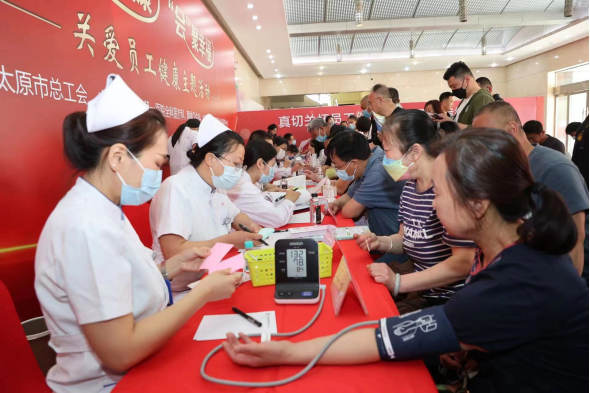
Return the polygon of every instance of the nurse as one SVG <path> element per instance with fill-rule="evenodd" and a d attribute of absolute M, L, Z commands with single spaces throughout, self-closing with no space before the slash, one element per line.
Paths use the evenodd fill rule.
<path fill-rule="evenodd" d="M 181 170 L 178 174 L 165 180 L 150 205 L 150 222 L 153 239 L 153 249 L 156 254 L 156 262 L 160 263 L 186 249 L 196 247 L 210 247 L 219 242 L 231 244 L 238 248 L 243 248 L 246 241 L 251 240 L 257 245 L 263 236 L 256 234 L 261 228 L 235 206 L 224 192 L 237 184 L 241 177 L 245 150 L 242 138 L 236 133 L 230 130 L 212 115 L 206 115 L 201 123 L 197 146 L 189 151 L 190 165 Z M 248 233 L 240 228 L 240 223 L 254 233 Z"/>
<path fill-rule="evenodd" d="M 192 149 L 197 144 L 198 130 L 201 122 L 197 119 L 189 119 L 188 121 L 180 125 L 173 135 L 168 140 L 168 153 L 170 160 L 171 175 L 175 175 L 183 168 L 190 164 L 190 160 L 187 155 L 187 152 Z"/>
<path fill-rule="evenodd" d="M 181 301 L 168 308 L 169 294 L 163 275 L 172 278 L 185 270 L 198 270 L 201 258 L 210 254 L 208 249 L 192 248 L 169 258 L 163 265 L 163 274 L 154 264 L 152 251 L 144 247 L 121 209 L 121 205 L 137 205 L 147 202 L 159 187 L 162 174 L 160 168 L 167 158 L 165 119 L 158 110 L 150 109 L 117 75 L 109 75 L 106 89 L 88 103 L 88 112 L 75 112 L 66 117 L 63 127 L 65 153 L 71 165 L 83 174 L 58 204 L 47 221 L 38 243 L 35 265 L 35 288 L 51 336 L 49 345 L 57 352 L 57 363 L 47 374 L 47 383 L 54 392 L 107 392 L 112 390 L 124 372 L 155 352 L 184 325 L 192 314 L 208 302 L 230 297 L 241 277 L 228 271 L 209 275 Z"/>
<path fill-rule="evenodd" d="M 255 140 L 248 143 L 246 147 L 244 162 L 244 170 L 238 184 L 226 192 L 228 196 L 241 212 L 245 213 L 256 223 L 264 227 L 277 228 L 286 225 L 292 216 L 296 202 L 300 195 L 298 191 L 287 190 L 285 196 L 282 200 L 275 202 L 276 197 L 267 192 L 263 193 L 255 184 L 265 184 L 271 181 L 274 176 L 277 151 L 268 143 L 262 140 Z"/>

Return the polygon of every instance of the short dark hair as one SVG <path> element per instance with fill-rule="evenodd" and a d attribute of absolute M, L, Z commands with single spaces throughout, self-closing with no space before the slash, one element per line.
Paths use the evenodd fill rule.
<path fill-rule="evenodd" d="M 276 136 L 275 136 L 273 140 L 273 144 L 276 146 L 281 146 L 279 145 L 287 144 L 288 146 L 288 142 L 284 137 Z"/>
<path fill-rule="evenodd" d="M 290 133 L 286 133 L 284 136 L 284 138 L 288 141 L 290 141 L 290 138 L 294 135 Z"/>
<path fill-rule="evenodd" d="M 441 137 L 437 131 L 436 123 L 422 110 L 411 109 L 400 112 L 400 115 L 387 117 L 382 129 L 384 137 L 394 141 L 398 142 L 401 152 L 407 152 L 413 144 L 420 144 L 429 156 L 436 157 L 436 153 L 434 147 Z"/>
<path fill-rule="evenodd" d="M 517 229 L 520 241 L 529 247 L 548 254 L 557 255 L 566 254 L 574 248 L 577 238 L 577 228 L 561 196 L 555 191 L 535 181 L 530 171 L 529 160 L 516 139 L 510 134 L 501 130 L 483 128 L 463 131 L 450 136 L 441 143 L 447 146 L 442 152 L 448 168 L 446 175 L 457 204 L 470 206 L 469 200 L 489 200 L 503 219 L 511 223 L 519 223 L 526 215 L 531 214 Z"/>
<path fill-rule="evenodd" d="M 74 168 L 80 171 L 91 171 L 99 166 L 104 149 L 109 148 L 118 143 L 124 144 L 136 157 L 140 156 L 143 150 L 148 148 L 155 144 L 157 136 L 161 132 L 165 133 L 165 119 L 159 110 L 152 108 L 124 124 L 96 132 L 89 133 L 86 124 L 86 112 L 75 112 L 70 114 L 64 119 L 63 128 L 63 139 L 65 155 Z"/>
<path fill-rule="evenodd" d="M 442 92 L 439 97 L 439 101 L 442 102 L 444 100 L 448 99 L 449 97 L 453 97 L 453 93 L 451 92 Z"/>
<path fill-rule="evenodd" d="M 267 132 L 263 130 L 257 130 L 253 132 L 252 132 L 249 138 L 249 141 L 252 141 L 260 139 L 266 141 L 271 140 L 272 142 L 273 138 L 268 132 Z"/>
<path fill-rule="evenodd" d="M 495 101 L 485 105 L 475 113 L 474 118 L 487 113 L 502 119 L 506 124 L 511 121 L 516 122 L 522 129 L 522 124 L 518 114 L 514 108 L 510 103 L 503 101 Z"/>
<path fill-rule="evenodd" d="M 212 139 L 202 147 L 197 146 L 193 149 L 187 152 L 187 156 L 190 160 L 191 165 L 196 168 L 204 161 L 205 157 L 208 153 L 211 153 L 217 157 L 221 157 L 226 154 L 235 150 L 238 145 L 244 145 L 244 142 L 241 136 L 233 131 L 225 131 L 218 135 Z"/>
<path fill-rule="evenodd" d="M 328 137 L 329 139 L 332 135 L 336 136 L 335 135 L 343 131 L 349 130 L 351 131 L 353 130 L 343 125 L 339 124 L 340 125 L 334 125 L 330 130 L 330 134 Z"/>
<path fill-rule="evenodd" d="M 268 163 L 271 160 L 276 157 L 277 153 L 275 149 L 268 143 L 263 140 L 259 139 L 249 142 L 246 146 L 245 151 L 245 155 L 243 165 L 248 168 L 254 166 L 259 158 L 262 158 L 264 162 Z"/>
<path fill-rule="evenodd" d="M 484 88 L 488 86 L 492 86 L 491 80 L 486 77 L 480 77 L 476 79 L 476 83 L 482 88 Z"/>
<path fill-rule="evenodd" d="M 536 120 L 529 120 L 531 121 L 527 121 L 523 126 L 523 129 L 527 135 L 532 134 L 541 134 L 543 131 L 543 127 L 542 123 Z"/>
<path fill-rule="evenodd" d="M 291 153 L 296 153 L 296 155 L 299 151 L 298 147 L 295 145 L 288 145 L 287 150 L 287 151 Z"/>
<path fill-rule="evenodd" d="M 270 124 L 267 128 L 268 131 L 270 132 L 270 131 L 278 128 L 276 124 L 272 123 L 274 124 Z"/>
<path fill-rule="evenodd" d="M 399 103 L 400 101 L 399 94 L 398 90 L 392 87 L 390 87 L 388 88 L 389 94 L 394 104 L 395 103 Z"/>
<path fill-rule="evenodd" d="M 368 142 L 364 136 L 357 132 L 351 131 L 344 131 L 332 139 L 328 145 L 326 154 L 333 160 L 334 155 L 343 161 L 348 162 L 354 159 L 366 160 L 371 156 L 371 151 Z"/>
<path fill-rule="evenodd" d="M 317 156 L 318 154 L 319 156 L 319 152 L 324 149 L 325 146 L 323 142 L 320 142 L 315 139 L 313 139 L 310 141 L 310 145 L 315 151 Z"/>
<path fill-rule="evenodd" d="M 582 123 L 580 122 L 572 122 L 567 125 L 565 130 L 566 134 L 571 135 L 573 134 L 575 136 L 577 133 L 578 128 L 580 127 Z"/>
<path fill-rule="evenodd" d="M 440 125 L 440 130 L 441 130 L 445 133 L 445 137 L 453 133 L 460 131 L 460 129 L 457 123 L 452 121 L 448 121 L 439 123 Z"/>
<path fill-rule="evenodd" d="M 186 125 L 190 128 L 199 128 L 201 123 L 199 119 L 189 119 L 188 121 L 187 119 Z"/>
<path fill-rule="evenodd" d="M 363 132 L 367 132 L 370 130 L 371 126 L 371 119 L 367 117 L 363 116 L 357 120 L 356 127 L 357 130 Z"/>
<path fill-rule="evenodd" d="M 357 116 L 351 115 L 348 117 L 348 120 L 352 120 L 351 119 L 356 121 L 358 120 Z"/>
<path fill-rule="evenodd" d="M 446 71 L 443 77 L 444 80 L 448 81 L 452 77 L 458 78 L 462 78 L 468 75 L 473 77 L 473 74 L 467 65 L 464 62 L 460 61 L 452 64 Z"/>
<path fill-rule="evenodd" d="M 332 115 L 328 115 L 325 117 L 325 121 L 328 122 L 331 117 L 333 120 L 333 116 Z"/>

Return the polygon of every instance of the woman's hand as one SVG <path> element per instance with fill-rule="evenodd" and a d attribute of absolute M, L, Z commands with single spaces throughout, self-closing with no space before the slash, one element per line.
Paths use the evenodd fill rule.
<path fill-rule="evenodd" d="M 360 235 L 358 234 L 354 234 L 353 237 L 357 244 L 362 250 L 367 251 L 380 251 L 380 243 L 378 237 L 373 233 L 367 233 L 369 232 Z M 370 248 L 367 248 L 367 244 L 368 246 Z"/>
<path fill-rule="evenodd" d="M 286 194 L 285 199 L 292 201 L 294 204 L 299 199 L 300 193 L 289 189 L 289 190 L 286 191 Z"/>
<path fill-rule="evenodd" d="M 200 270 L 201 265 L 205 258 L 210 255 L 210 248 L 206 247 L 191 247 L 191 248 L 184 250 L 178 254 L 169 259 L 165 263 L 168 276 L 171 279 L 176 277 L 180 274 L 190 272 L 196 272 Z"/>
<path fill-rule="evenodd" d="M 227 333 L 227 341 L 222 343 L 223 347 L 227 354 L 235 363 L 246 366 L 253 367 L 266 367 L 281 364 L 281 360 L 286 358 L 288 353 L 288 349 L 291 343 L 287 341 L 270 341 L 262 343 L 256 343 L 249 337 L 243 333 L 239 333 L 239 338 L 245 342 L 241 343 L 237 337 L 232 333 Z"/>
<path fill-rule="evenodd" d="M 229 298 L 235 291 L 236 287 L 242 279 L 242 273 L 235 273 L 231 274 L 231 269 L 227 269 L 217 271 L 206 276 L 194 290 L 195 290 L 203 294 L 205 300 L 209 302 L 221 300 Z"/>
<path fill-rule="evenodd" d="M 384 263 L 377 263 L 379 262 L 367 265 L 367 269 L 370 275 L 374 278 L 375 282 L 383 284 L 387 287 L 390 292 L 394 292 L 395 286 L 395 273 Z"/>

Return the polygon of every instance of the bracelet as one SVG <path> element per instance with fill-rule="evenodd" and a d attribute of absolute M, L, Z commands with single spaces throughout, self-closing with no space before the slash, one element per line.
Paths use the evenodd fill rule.
<path fill-rule="evenodd" d="M 166 261 L 164 261 L 161 266 L 163 266 L 163 269 L 160 271 L 164 280 L 168 280 L 168 275 L 166 265 Z"/>
<path fill-rule="evenodd" d="M 389 250 L 385 253 L 387 254 L 391 252 L 393 248 L 394 244 L 393 241 L 390 236 L 386 236 L 390 242 L 390 245 L 391 243 Z"/>
<path fill-rule="evenodd" d="M 399 273 L 396 273 L 395 280 L 395 285 L 393 293 L 394 298 L 395 297 L 397 297 L 400 288 L 401 276 Z"/>

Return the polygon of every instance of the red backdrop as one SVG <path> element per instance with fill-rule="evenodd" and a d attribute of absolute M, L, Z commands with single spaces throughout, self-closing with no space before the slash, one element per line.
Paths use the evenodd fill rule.
<path fill-rule="evenodd" d="M 86 101 L 94 97 L 104 88 L 107 74 L 119 73 L 130 87 L 152 107 L 160 109 L 166 117 L 169 134 L 188 118 L 199 118 L 207 113 L 212 113 L 233 128 L 236 124 L 236 98 L 234 76 L 234 46 L 200 0 L 140 0 L 84 1 L 30 0 L 0 2 L 0 106 L 2 110 L 0 170 L 0 196 L 0 277 L 10 289 L 22 318 L 40 315 L 32 289 L 34 248 L 16 251 L 10 249 L 37 243 L 42 227 L 53 208 L 74 182 L 74 174 L 64 159 L 62 144 L 62 121 L 70 112 L 86 110 Z"/>
<path fill-rule="evenodd" d="M 247 129 L 250 131 L 261 129 L 266 130 L 267 126 L 274 123 L 279 127 L 278 135 L 282 136 L 288 132 L 294 135 L 298 143 L 309 138 L 306 126 L 311 119 L 318 117 L 324 118 L 328 115 L 334 116 L 337 124 L 347 119 L 349 115 L 353 114 L 359 117 L 361 110 L 360 105 L 353 105 L 349 106 L 281 109 L 246 112 L 239 112 L 237 122 L 237 130 Z M 518 112 L 523 123 L 529 120 L 538 120 L 543 122 L 544 97 L 525 97 L 521 98 L 509 98 L 505 100 L 512 104 Z M 416 102 L 412 103 L 401 103 L 405 109 L 423 109 L 426 102 Z M 455 108 L 459 103 L 458 99 L 455 101 Z"/>

